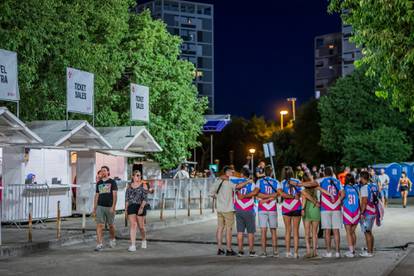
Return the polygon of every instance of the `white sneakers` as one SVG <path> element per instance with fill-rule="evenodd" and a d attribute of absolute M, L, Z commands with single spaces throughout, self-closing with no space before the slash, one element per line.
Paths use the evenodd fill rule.
<path fill-rule="evenodd" d="M 142 249 L 146 249 L 147 247 L 147 241 L 146 240 L 142 240 L 141 247 Z"/>
<path fill-rule="evenodd" d="M 115 240 L 110 240 L 109 243 L 110 248 L 114 248 L 116 245 L 116 240 L 114 239 Z"/>
<path fill-rule="evenodd" d="M 355 256 L 355 254 L 351 251 L 347 251 L 349 252 L 345 253 L 345 257 L 350 258 L 354 258 Z"/>
<path fill-rule="evenodd" d="M 364 251 L 360 253 L 359 256 L 368 258 L 373 257 L 373 254 L 366 251 Z"/>
<path fill-rule="evenodd" d="M 322 256 L 325 258 L 332 258 L 332 253 L 331 252 L 327 252 Z"/>
<path fill-rule="evenodd" d="M 136 246 L 134 245 L 130 245 L 128 249 L 129 252 L 135 252 L 136 250 Z"/>
<path fill-rule="evenodd" d="M 340 258 L 341 257 L 340 252 L 336 252 L 335 255 L 336 258 Z"/>

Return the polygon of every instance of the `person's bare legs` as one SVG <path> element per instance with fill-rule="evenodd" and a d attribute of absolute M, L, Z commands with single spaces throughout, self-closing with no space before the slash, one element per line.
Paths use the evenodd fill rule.
<path fill-rule="evenodd" d="M 138 224 L 139 229 L 141 234 L 141 238 L 142 240 L 146 240 L 146 236 L 145 223 L 145 216 L 137 216 Z"/>
<path fill-rule="evenodd" d="M 138 224 L 137 217 L 136 215 L 128 215 L 128 217 L 130 228 L 130 239 L 131 245 L 135 246 L 136 242 L 136 236 L 137 228 Z"/>
<path fill-rule="evenodd" d="M 261 228 L 261 244 L 262 252 L 266 252 L 266 242 L 267 236 L 266 238 L 267 232 L 267 228 Z"/>
<path fill-rule="evenodd" d="M 340 251 L 340 233 L 339 229 L 333 229 L 335 244 L 335 248 L 337 253 L 341 252 Z"/>
<path fill-rule="evenodd" d="M 365 235 L 367 247 L 367 252 L 372 254 L 373 252 L 374 242 L 374 238 L 371 231 L 367 231 L 366 233 L 365 231 Z"/>
<path fill-rule="evenodd" d="M 305 237 L 306 247 L 306 254 L 309 256 L 311 253 L 310 237 L 310 233 L 311 223 L 312 222 L 304 220 Z"/>
<path fill-rule="evenodd" d="M 353 225 L 351 225 L 345 224 L 346 234 L 349 250 L 350 252 L 354 252 L 354 241 L 353 237 L 352 232 Z"/>
<path fill-rule="evenodd" d="M 407 203 L 407 196 L 408 192 L 406 191 L 404 191 L 400 194 L 402 194 L 403 202 L 403 207 L 406 207 Z"/>
<path fill-rule="evenodd" d="M 313 252 L 313 256 L 317 256 L 318 255 L 317 251 L 318 247 L 318 234 L 319 222 L 317 221 L 313 221 L 311 222 L 312 228 L 312 236 Z"/>
<path fill-rule="evenodd" d="M 277 230 L 276 228 L 272 228 L 270 229 L 271 233 L 272 241 L 273 253 L 278 252 L 277 234 Z"/>
<path fill-rule="evenodd" d="M 297 256 L 298 255 L 299 239 L 299 230 L 301 218 L 301 216 L 296 216 L 294 217 L 293 218 L 293 227 L 294 245 L 294 252 Z"/>
<path fill-rule="evenodd" d="M 102 245 L 103 243 L 103 232 L 104 224 L 97 224 L 96 228 L 97 238 L 97 245 Z"/>
<path fill-rule="evenodd" d="M 218 249 L 222 249 L 222 245 L 223 235 L 224 227 L 218 226 L 217 229 L 216 235 L 217 243 L 217 247 Z"/>
<path fill-rule="evenodd" d="M 110 240 L 115 240 L 115 226 L 114 224 L 110 224 L 109 226 Z"/>
<path fill-rule="evenodd" d="M 226 242 L 227 250 L 230 251 L 232 250 L 232 228 L 229 226 L 227 226 L 226 229 Z"/>
<path fill-rule="evenodd" d="M 248 237 L 249 251 L 252 252 L 254 251 L 254 233 L 248 233 Z"/>
<path fill-rule="evenodd" d="M 330 253 L 331 251 L 331 229 L 324 229 L 325 239 L 325 243 L 327 252 Z"/>
<path fill-rule="evenodd" d="M 242 232 L 238 232 L 237 235 L 238 248 L 239 252 L 243 252 L 243 238 L 244 234 L 243 236 L 244 233 Z"/>
<path fill-rule="evenodd" d="M 352 225 L 351 230 L 352 237 L 353 243 L 353 248 L 355 252 L 357 239 L 356 236 L 356 229 L 358 225 Z"/>
<path fill-rule="evenodd" d="M 286 254 L 290 254 L 290 250 L 291 232 L 292 232 L 291 225 L 291 221 L 292 221 L 291 217 L 287 216 L 284 215 L 283 218 L 285 226 L 285 240 Z"/>

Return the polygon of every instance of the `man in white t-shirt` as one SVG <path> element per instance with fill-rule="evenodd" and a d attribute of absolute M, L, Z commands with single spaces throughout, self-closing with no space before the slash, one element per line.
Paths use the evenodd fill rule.
<path fill-rule="evenodd" d="M 379 180 L 379 184 L 380 194 L 384 204 L 384 207 L 387 207 L 388 201 L 388 192 L 390 180 L 389 176 L 386 174 L 384 169 L 381 169 L 380 173 L 382 173 L 378 176 Z"/>
<path fill-rule="evenodd" d="M 183 164 L 180 169 L 175 175 L 173 178 L 175 179 L 179 178 L 177 179 L 186 179 L 190 178 L 189 175 L 188 170 L 187 172 L 187 167 Z"/>

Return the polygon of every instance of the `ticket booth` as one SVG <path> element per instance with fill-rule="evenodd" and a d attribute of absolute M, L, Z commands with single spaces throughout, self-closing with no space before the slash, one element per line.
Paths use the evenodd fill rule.
<path fill-rule="evenodd" d="M 1 206 L 0 221 L 0 246 L 1 244 L 1 222 L 15 223 L 28 218 L 28 209 L 23 206 L 24 203 L 33 204 L 32 199 L 27 197 L 27 189 L 31 189 L 24 184 L 24 173 L 25 151 L 25 146 L 42 143 L 43 141 L 39 136 L 32 131 L 18 118 L 5 107 L 0 107 L 0 202 Z M 38 210 L 33 210 L 33 218 L 36 219 L 41 215 Z"/>
<path fill-rule="evenodd" d="M 144 159 L 145 153 L 158 152 L 163 150 L 144 126 L 134 126 L 130 127 L 108 127 L 96 128 L 112 146 L 112 150 L 102 150 L 101 153 L 106 154 L 105 158 L 105 162 L 100 163 L 100 165 L 110 164 L 114 167 L 119 167 L 121 163 L 126 165 L 122 168 L 124 173 L 118 172 L 119 174 L 123 174 L 124 178 L 118 182 L 118 191 L 117 210 L 123 210 L 125 207 L 125 193 L 127 185 L 130 181 L 132 166 L 128 166 L 128 158 L 140 158 Z M 145 166 L 141 168 L 144 179 L 152 179 L 155 177 L 161 176 L 161 172 L 158 173 L 153 170 L 153 166 L 149 167 Z M 99 160 L 104 159 L 97 152 L 97 164 L 99 164 Z"/>
<path fill-rule="evenodd" d="M 51 191 L 49 198 L 49 206 L 51 206 L 49 213 L 50 217 L 56 217 L 56 203 L 60 200 L 61 212 L 62 216 L 70 216 L 74 212 L 80 213 L 91 210 L 93 203 L 93 198 L 95 186 L 96 164 L 95 154 L 97 150 L 107 149 L 111 149 L 111 146 L 105 138 L 92 126 L 87 121 L 81 120 L 70 120 L 68 121 L 35 121 L 28 124 L 36 134 L 40 136 L 44 141 L 42 147 L 32 147 L 29 152 L 28 163 L 26 167 L 26 173 L 38 173 L 40 181 L 49 185 Z"/>

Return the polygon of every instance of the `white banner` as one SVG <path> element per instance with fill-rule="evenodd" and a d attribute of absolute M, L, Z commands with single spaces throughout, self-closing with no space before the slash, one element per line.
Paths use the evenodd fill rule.
<path fill-rule="evenodd" d="M 134 84 L 131 83 L 131 99 L 130 97 L 131 119 L 133 121 L 140 121 L 149 122 L 149 88 L 145 86 Z"/>
<path fill-rule="evenodd" d="M 19 92 L 18 82 L 17 59 L 17 53 L 15 52 L 0 49 L 0 100 L 13 101 L 20 101 Z"/>
<path fill-rule="evenodd" d="M 86 114 L 94 114 L 94 74 L 87 72 L 68 67 L 66 71 L 67 79 L 67 111 L 70 112 Z"/>

